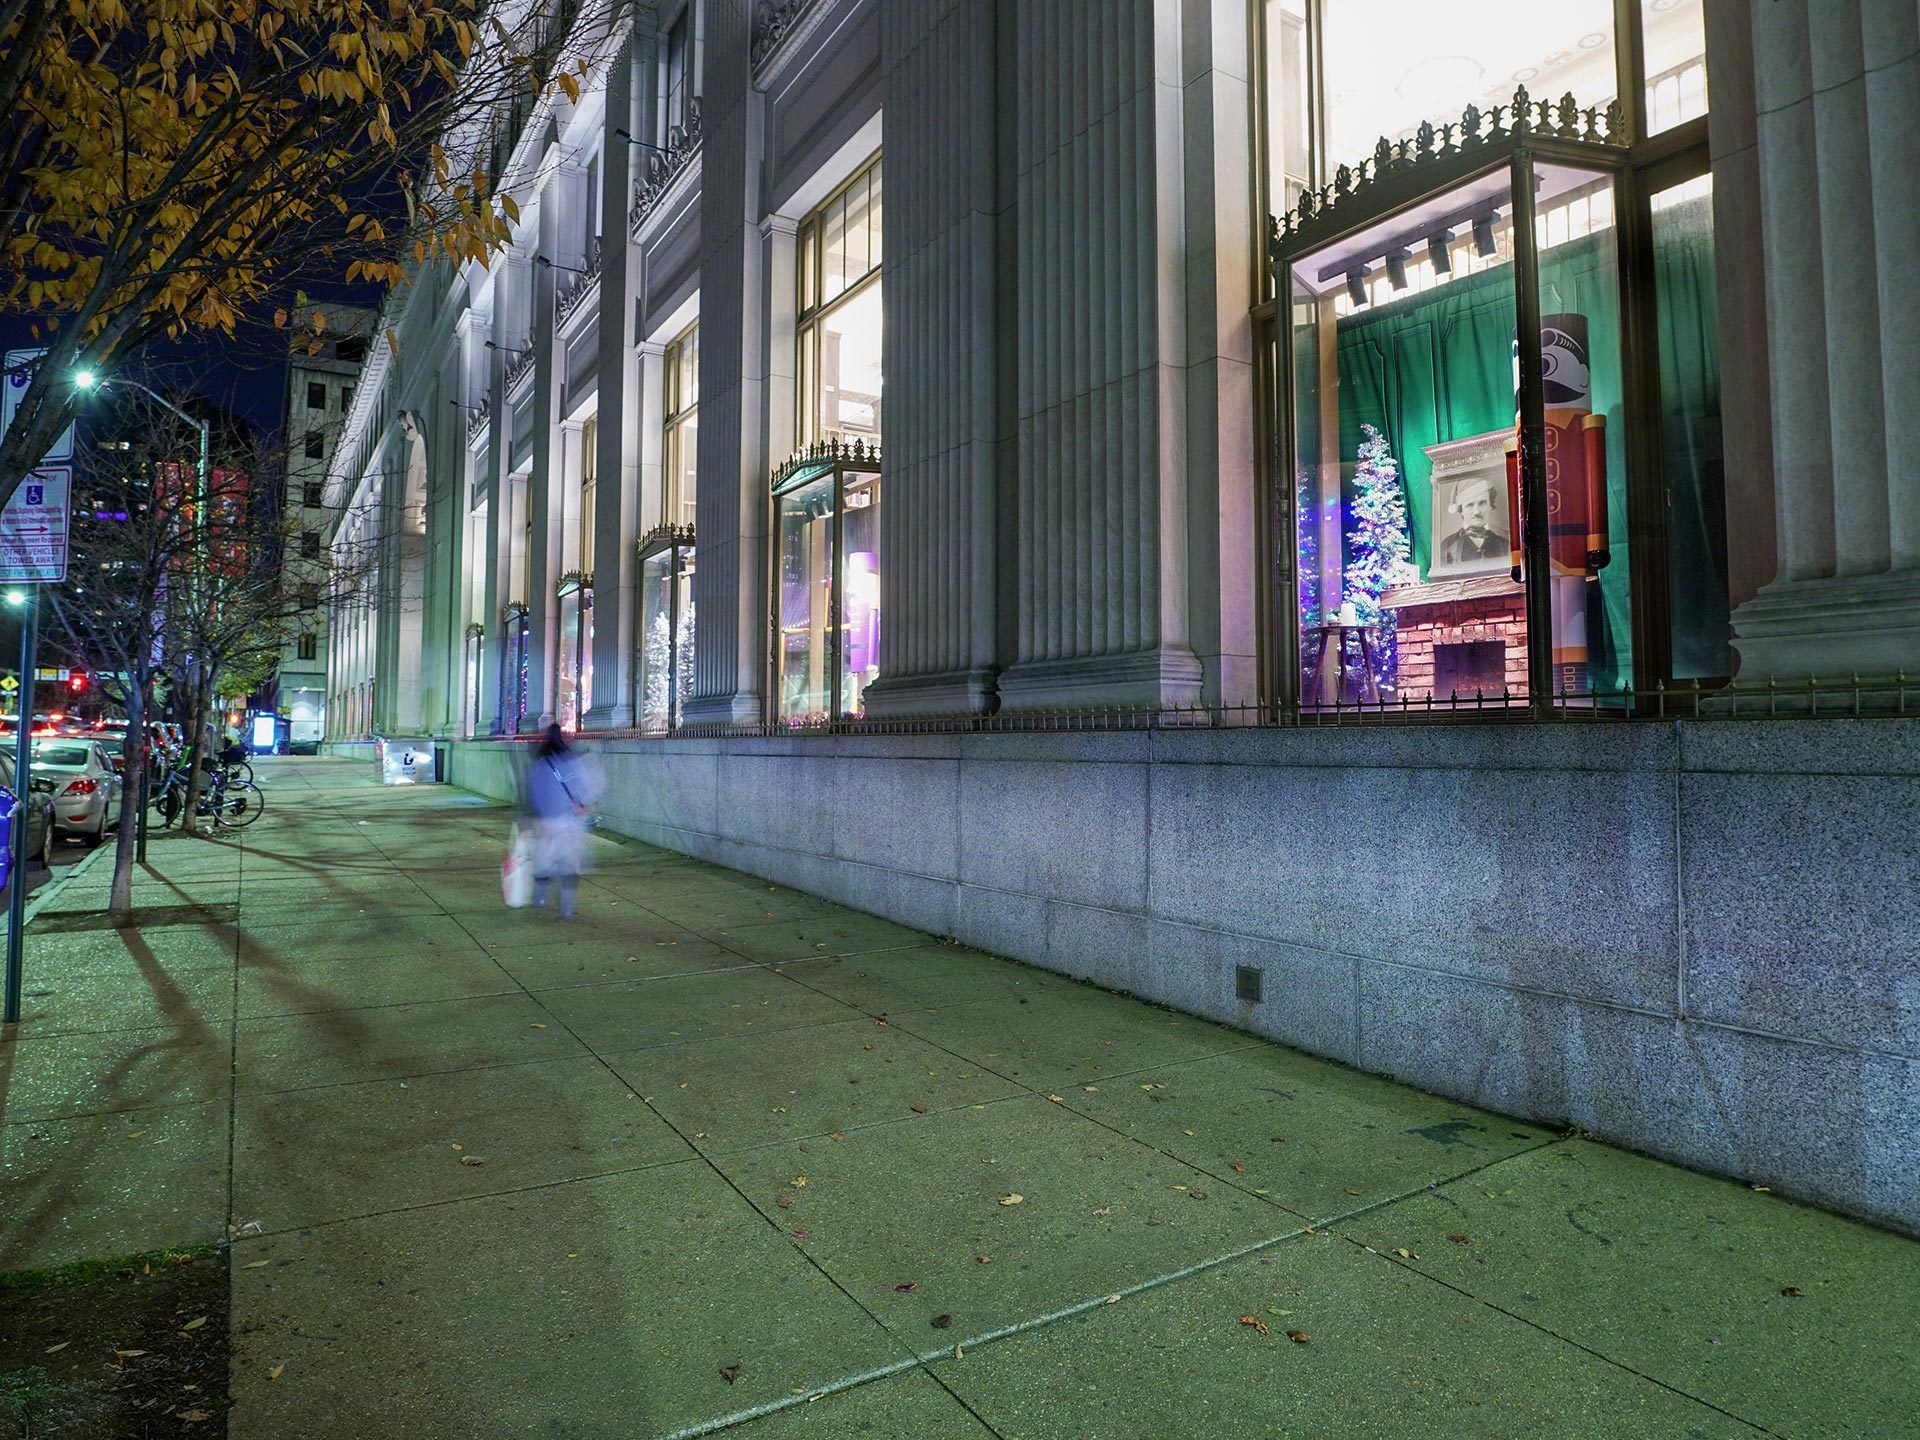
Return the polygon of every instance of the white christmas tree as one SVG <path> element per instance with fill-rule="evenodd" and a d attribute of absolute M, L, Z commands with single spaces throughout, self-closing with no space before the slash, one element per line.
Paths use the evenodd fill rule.
<path fill-rule="evenodd" d="M 1397 689 L 1396 614 L 1381 607 L 1380 598 L 1393 586 L 1416 582 L 1418 575 L 1411 563 L 1406 506 L 1399 468 L 1382 433 L 1372 425 L 1362 423 L 1363 436 L 1356 465 L 1344 581 L 1344 598 L 1361 624 L 1373 631 L 1377 683 L 1384 696 Z"/>

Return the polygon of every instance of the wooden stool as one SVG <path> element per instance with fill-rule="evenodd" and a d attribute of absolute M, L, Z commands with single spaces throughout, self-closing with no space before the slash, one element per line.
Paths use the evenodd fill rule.
<path fill-rule="evenodd" d="M 1357 640 L 1362 672 L 1355 703 L 1369 700 L 1376 704 L 1382 703 L 1376 668 L 1376 654 L 1371 637 L 1371 626 L 1349 625 L 1336 622 L 1304 629 L 1303 654 L 1312 651 L 1317 637 L 1318 647 L 1313 669 L 1313 689 L 1319 693 L 1321 704 L 1330 704 L 1337 708 L 1346 698 L 1347 683 L 1345 673 L 1349 635 Z M 1326 668 L 1327 653 L 1330 646 L 1334 649 L 1335 668 L 1332 678 L 1332 695 L 1329 701 Z"/>

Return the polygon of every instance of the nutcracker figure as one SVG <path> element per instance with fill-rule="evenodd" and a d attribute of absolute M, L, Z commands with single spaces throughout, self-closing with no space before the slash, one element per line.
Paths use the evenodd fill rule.
<path fill-rule="evenodd" d="M 1540 341 L 1542 362 L 1554 684 L 1559 691 L 1585 694 L 1589 688 L 1588 612 L 1591 586 L 1611 558 L 1607 518 L 1606 417 L 1592 411 L 1586 316 L 1567 313 L 1542 316 Z M 1517 441 L 1506 449 L 1510 515 L 1523 516 Z M 1524 576 L 1523 524 L 1514 524 L 1511 531 L 1511 570 L 1516 581 Z M 1518 354 L 1516 341 L 1515 364 L 1517 390 Z"/>

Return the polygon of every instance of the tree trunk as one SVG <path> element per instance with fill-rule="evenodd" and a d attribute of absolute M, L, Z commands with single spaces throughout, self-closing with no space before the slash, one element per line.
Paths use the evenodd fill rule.
<path fill-rule="evenodd" d="M 144 812 L 142 788 L 147 765 L 146 704 L 146 683 L 144 676 L 129 685 L 125 703 L 128 720 L 120 823 L 117 834 L 109 910 L 115 916 L 125 917 L 131 914 L 131 873 L 135 857 L 136 837 Z M 130 817 L 129 796 L 133 808 Z"/>
<path fill-rule="evenodd" d="M 210 677 L 204 668 L 196 665 L 193 679 L 194 691 L 190 704 L 190 724 L 188 750 L 188 774 L 182 823 L 183 833 L 193 835 L 199 834 L 197 808 L 203 788 L 203 766 L 207 751 L 206 736 L 210 707 Z"/>

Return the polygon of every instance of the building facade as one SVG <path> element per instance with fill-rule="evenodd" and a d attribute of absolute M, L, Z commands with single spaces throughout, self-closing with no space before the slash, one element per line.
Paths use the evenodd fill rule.
<path fill-rule="evenodd" d="M 1907 247 L 1920 93 L 1914 6 L 1879 0 L 1604 0 L 1413 7 L 1366 1 L 665 0 L 603 36 L 584 93 L 512 117 L 515 240 L 490 266 L 429 271 L 390 304 L 327 474 L 336 552 L 380 555 L 378 576 L 330 630 L 328 739 L 434 735 L 460 784 L 510 791 L 514 738 L 556 721 L 595 742 L 615 823 L 632 833 L 1514 1113 L 1573 1121 L 1634 1146 L 1920 1227 L 1918 955 L 1863 878 L 1916 867 L 1914 822 L 1884 808 L 1917 785 L 1905 675 L 1920 672 L 1920 331 Z"/>
<path fill-rule="evenodd" d="M 288 720 L 288 745 L 303 753 L 315 750 L 328 734 L 329 606 L 325 603 L 331 580 L 325 549 L 331 542 L 332 519 L 325 501 L 328 466 L 340 444 L 376 317 L 371 311 L 341 306 L 327 311 L 328 330 L 317 341 L 302 335 L 290 349 L 282 435 L 285 448 L 284 485 L 279 511 L 285 530 L 282 558 L 283 582 L 301 597 L 314 596 L 305 618 L 280 655 L 276 671 L 277 709 Z"/>

